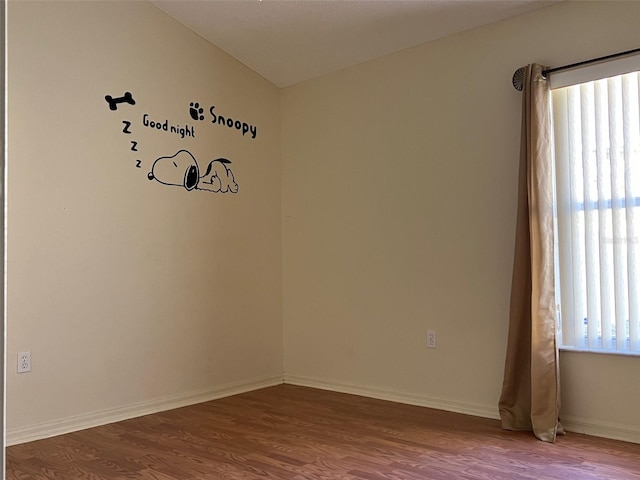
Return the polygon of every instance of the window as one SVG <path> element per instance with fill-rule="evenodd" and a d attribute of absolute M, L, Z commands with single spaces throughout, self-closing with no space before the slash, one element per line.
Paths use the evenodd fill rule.
<path fill-rule="evenodd" d="M 552 90 L 552 100 L 555 148 L 556 240 L 556 288 L 559 313 L 561 347 L 600 351 L 640 354 L 640 100 L 639 95 L 640 71 Z"/>

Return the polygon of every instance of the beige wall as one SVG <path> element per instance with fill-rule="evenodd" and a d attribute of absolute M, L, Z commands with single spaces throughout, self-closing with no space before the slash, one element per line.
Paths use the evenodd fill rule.
<path fill-rule="evenodd" d="M 521 96 L 509 85 L 513 71 L 529 61 L 557 65 L 637 47 L 640 3 L 566 3 L 395 54 L 280 91 L 152 6 L 141 2 L 9 2 L 8 322 L 7 425 L 10 442 L 277 382 L 284 371 L 288 381 L 495 417 L 504 360 L 514 224 Z M 573 429 L 637 439 L 640 432 L 638 358 L 562 353 L 563 412 Z M 217 194 L 148 182 L 146 176 L 154 160 L 183 148 L 190 150 L 198 160 L 228 157 L 238 182 L 239 194 Z M 211 123 L 187 116 L 191 101 L 259 127 L 256 140 Z M 143 127 L 144 112 L 156 119 L 195 126 L 195 140 Z M 110 112 L 103 97 L 130 90 L 138 102 Z M 32 351 L 33 372 L 15 374 L 16 352 Z M 426 349 L 426 329 L 438 331 L 438 349 Z M 121 133 L 124 119 L 132 121 L 132 136 Z M 129 151 L 131 138 L 139 142 L 139 153 Z"/>
<path fill-rule="evenodd" d="M 514 237 L 521 94 L 510 85 L 515 69 L 531 61 L 555 66 L 638 47 L 639 2 L 569 2 L 424 45 L 287 88 L 282 94 L 285 372 L 287 381 L 357 392 L 496 417 L 503 370 Z M 562 417 L 575 430 L 614 434 L 640 441 L 639 399 L 640 395 L 639 358 L 563 353 L 561 358 L 564 408 Z M 426 349 L 426 330 L 437 330 L 438 349 Z"/>
<path fill-rule="evenodd" d="M 6 334 L 3 333 L 0 349 L 0 354 L 2 359 L 2 367 L 0 373 L 0 385 L 1 389 L 0 398 L 0 432 L 2 432 L 0 439 L 0 472 L 4 472 L 5 463 L 6 423 L 6 410 L 5 406 L 6 398 L 6 370 L 5 366 L 6 360 Z M 0 12 L 0 43 L 2 50 L 0 54 L 2 65 L 6 65 L 5 59 L 6 49 L 6 18 L 5 3 L 3 2 Z M 5 185 L 5 166 L 6 141 L 3 140 L 1 151 L 2 165 L 0 168 L 0 180 L 3 186 L 0 196 L 3 206 L 6 204 L 5 199 L 6 192 Z M 2 95 L 0 102 L 0 112 L 2 112 L 2 119 L 0 119 L 0 124 L 3 132 L 6 132 L 6 95 Z M 1 282 L 2 288 L 0 295 L 0 306 L 2 310 L 3 325 L 5 316 L 5 277 L 3 273 Z M 6 69 L 0 73 L 0 91 L 6 92 Z M 5 235 L 3 234 L 0 243 L 3 252 L 5 251 Z M 4 253 L 0 262 L 5 272 L 6 259 Z M 0 215 L 3 225 L 5 224 L 5 208 Z M 0 473 L 0 478 L 4 474 Z"/>
<path fill-rule="evenodd" d="M 106 420 L 282 380 L 280 120 L 278 89 L 146 2 L 9 2 L 8 20 L 9 122 L 8 163 L 8 319 L 7 426 L 10 441 L 45 432 L 81 426 L 99 412 Z M 164 185 L 146 178 L 156 157 L 174 155 L 179 149 L 187 149 L 202 163 L 222 156 L 230 159 L 240 192 L 223 194 Z M 258 127 L 255 140 L 235 129 L 212 124 L 207 108 L 214 104 L 218 113 Z M 195 127 L 195 139 L 144 127 L 144 113 L 158 121 Z M 28 350 L 32 353 L 32 373 L 16 375 L 16 352 Z M 115 112 L 109 109 L 104 95 L 121 96 L 126 90 L 132 92 L 136 105 L 121 104 Z M 195 121 L 188 114 L 191 101 L 204 106 L 206 119 Z M 132 121 L 131 135 L 124 134 L 122 120 Z M 131 152 L 131 140 L 138 141 L 138 152 Z"/>

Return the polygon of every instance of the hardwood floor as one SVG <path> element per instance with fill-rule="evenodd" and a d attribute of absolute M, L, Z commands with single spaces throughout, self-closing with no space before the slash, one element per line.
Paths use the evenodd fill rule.
<path fill-rule="evenodd" d="M 76 479 L 95 480 L 149 479 L 159 480 L 226 479 L 406 480 L 497 479 L 640 479 L 640 445 L 569 433 L 553 445 L 537 441 L 531 434 L 501 431 L 498 421 L 291 385 L 282 385 L 257 391 L 7 448 L 6 480 Z"/>

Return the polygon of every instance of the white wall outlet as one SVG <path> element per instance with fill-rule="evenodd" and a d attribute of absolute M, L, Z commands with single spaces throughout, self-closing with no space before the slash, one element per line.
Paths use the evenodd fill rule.
<path fill-rule="evenodd" d="M 19 352 L 17 356 L 17 373 L 25 373 L 31 371 L 31 361 L 30 352 Z"/>
<path fill-rule="evenodd" d="M 434 330 L 428 330 L 427 333 L 427 347 L 430 348 L 436 348 L 437 343 L 436 342 L 436 331 Z"/>

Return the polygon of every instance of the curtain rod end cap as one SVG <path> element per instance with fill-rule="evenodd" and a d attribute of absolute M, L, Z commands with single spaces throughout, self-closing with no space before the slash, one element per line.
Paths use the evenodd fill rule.
<path fill-rule="evenodd" d="M 521 67 L 514 72 L 512 79 L 512 83 L 515 89 L 519 91 L 522 91 L 524 86 L 525 67 Z"/>

